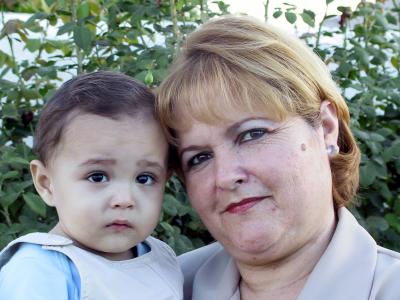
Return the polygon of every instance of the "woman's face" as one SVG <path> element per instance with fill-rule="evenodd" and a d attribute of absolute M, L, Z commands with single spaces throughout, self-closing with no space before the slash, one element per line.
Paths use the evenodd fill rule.
<path fill-rule="evenodd" d="M 334 212 L 332 196 L 331 175 L 326 146 L 333 142 L 336 146 L 337 132 L 337 118 L 329 103 L 321 106 L 330 119 L 318 128 L 313 128 L 300 117 L 289 117 L 283 122 L 276 122 L 257 114 L 238 112 L 229 115 L 229 119 L 235 121 L 223 122 L 216 125 L 211 125 L 194 121 L 188 130 L 178 132 L 180 156 L 189 198 L 193 206 L 215 239 L 221 242 L 231 255 L 238 261 L 243 260 L 257 264 L 261 260 L 276 260 L 296 252 L 308 243 L 312 243 L 331 227 L 334 221 Z M 320 112 L 324 121 L 324 112 Z"/>

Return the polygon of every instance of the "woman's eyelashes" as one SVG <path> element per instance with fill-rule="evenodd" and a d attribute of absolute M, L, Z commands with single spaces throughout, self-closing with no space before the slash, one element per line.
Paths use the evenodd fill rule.
<path fill-rule="evenodd" d="M 195 155 L 188 160 L 186 164 L 187 169 L 190 169 L 197 166 L 206 161 L 212 158 L 212 157 L 211 153 L 206 152 L 202 152 Z"/>
<path fill-rule="evenodd" d="M 94 183 L 103 183 L 108 181 L 109 179 L 107 175 L 103 172 L 97 171 L 88 175 L 87 180 Z"/>
<path fill-rule="evenodd" d="M 264 128 L 252 128 L 254 129 L 247 130 L 239 134 L 237 138 L 237 143 L 240 144 L 250 141 L 257 140 L 263 137 L 267 132 L 268 131 Z"/>
<path fill-rule="evenodd" d="M 268 131 L 267 129 L 263 128 L 253 128 L 240 133 L 234 140 L 235 144 L 240 145 L 247 142 L 254 141 L 260 139 L 265 136 L 265 135 Z M 213 156 L 211 152 L 201 152 L 196 154 L 189 159 L 183 164 L 186 168 L 188 171 L 194 168 L 198 167 L 203 163 L 213 158 Z"/>

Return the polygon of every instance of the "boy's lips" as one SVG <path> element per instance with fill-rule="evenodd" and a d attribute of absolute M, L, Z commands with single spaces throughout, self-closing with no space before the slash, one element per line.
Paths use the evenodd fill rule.
<path fill-rule="evenodd" d="M 268 197 L 264 196 L 261 196 L 263 197 L 251 197 L 242 199 L 240 202 L 232 203 L 228 205 L 225 211 L 233 214 L 237 214 L 244 213 L 252 207 L 259 203 L 261 201 Z"/>
<path fill-rule="evenodd" d="M 109 224 L 105 226 L 108 227 L 109 227 L 122 230 L 123 229 L 127 228 L 131 228 L 133 227 L 131 223 L 129 221 L 125 220 L 117 219 L 118 220 L 114 220 Z"/>

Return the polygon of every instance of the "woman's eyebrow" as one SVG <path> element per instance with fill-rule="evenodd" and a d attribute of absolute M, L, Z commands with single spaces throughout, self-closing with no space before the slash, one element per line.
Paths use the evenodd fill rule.
<path fill-rule="evenodd" d="M 233 124 L 227 128 L 226 132 L 226 136 L 230 136 L 235 135 L 239 128 L 245 123 L 249 121 L 256 120 L 268 120 L 262 117 L 250 117 L 239 121 L 239 122 Z"/>
<path fill-rule="evenodd" d="M 178 152 L 179 159 L 182 160 L 182 157 L 185 152 L 196 151 L 197 151 L 203 148 L 203 147 L 196 145 L 191 145 L 186 147 L 185 147 L 181 150 Z"/>
<path fill-rule="evenodd" d="M 239 128 L 245 123 L 252 120 L 261 120 L 259 119 L 265 120 L 265 118 L 261 117 L 250 117 L 239 121 L 229 126 L 226 131 L 225 135 L 227 136 L 231 136 L 235 135 Z M 179 151 L 178 155 L 181 160 L 183 155 L 186 152 L 192 151 L 196 151 L 200 150 L 204 148 L 203 146 L 195 145 L 190 145 L 188 146 L 183 148 Z"/>

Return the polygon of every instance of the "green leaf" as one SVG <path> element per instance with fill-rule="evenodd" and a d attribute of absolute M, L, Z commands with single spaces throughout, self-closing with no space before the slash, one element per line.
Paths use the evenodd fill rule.
<path fill-rule="evenodd" d="M 39 39 L 28 39 L 26 42 L 26 47 L 30 52 L 34 52 L 40 49 L 41 44 L 41 40 Z"/>
<path fill-rule="evenodd" d="M 357 47 L 354 48 L 355 54 L 356 54 L 358 59 L 362 65 L 367 66 L 368 66 L 369 62 L 369 57 L 367 51 L 363 48 L 357 46 Z"/>
<path fill-rule="evenodd" d="M 23 80 L 28 80 L 38 72 L 38 68 L 36 67 L 30 67 L 22 71 L 21 76 L 25 79 Z"/>
<path fill-rule="evenodd" d="M 4 104 L 2 108 L 2 118 L 8 118 L 18 120 L 19 118 L 18 112 L 16 106 L 13 104 Z"/>
<path fill-rule="evenodd" d="M 391 227 L 395 228 L 395 229 L 399 234 L 400 232 L 400 217 L 392 213 L 389 213 L 385 215 L 386 222 L 387 221 Z"/>
<path fill-rule="evenodd" d="M 73 31 L 75 26 L 76 26 L 75 23 L 71 22 L 64 24 L 63 26 L 59 27 L 59 29 L 57 33 L 57 36 L 62 35 L 66 33 L 69 33 Z"/>
<path fill-rule="evenodd" d="M 382 155 L 383 160 L 386 162 L 397 159 L 400 157 L 400 140 L 395 141 L 390 147 L 386 148 L 385 149 Z"/>
<path fill-rule="evenodd" d="M 278 10 L 274 12 L 273 15 L 274 18 L 278 18 L 283 14 L 282 10 Z"/>
<path fill-rule="evenodd" d="M 389 23 L 393 25 L 397 25 L 397 18 L 391 14 L 387 14 L 386 17 L 386 18 L 388 22 Z"/>
<path fill-rule="evenodd" d="M 153 79 L 153 75 L 151 71 L 152 70 L 148 70 L 148 71 L 145 77 L 145 84 L 149 86 L 153 83 L 154 77 Z"/>
<path fill-rule="evenodd" d="M 399 65 L 399 61 L 397 56 L 392 56 L 392 57 L 390 61 L 392 65 L 394 68 L 398 68 Z"/>
<path fill-rule="evenodd" d="M 335 0 L 326 0 L 326 5 L 328 5 Z"/>
<path fill-rule="evenodd" d="M 46 217 L 46 205 L 41 198 L 37 195 L 33 193 L 28 192 L 28 193 L 23 194 L 23 197 L 26 203 L 31 209 L 33 211 L 43 217 Z"/>
<path fill-rule="evenodd" d="M 15 192 L 9 192 L 4 195 L 5 196 L 0 197 L 0 203 L 2 206 L 2 207 L 6 208 L 13 204 L 18 198 L 20 194 L 21 193 Z"/>
<path fill-rule="evenodd" d="M 29 165 L 29 161 L 21 157 L 8 157 L 6 160 L 7 163 L 12 164 L 18 164 Z"/>
<path fill-rule="evenodd" d="M 19 175 L 19 171 L 13 170 L 14 171 L 10 171 L 2 175 L 0 175 L 0 178 L 3 180 L 17 177 Z"/>
<path fill-rule="evenodd" d="M 42 12 L 38 12 L 34 14 L 25 22 L 25 26 L 31 26 L 33 22 L 33 21 L 37 20 L 41 20 L 46 19 L 49 15 L 48 13 Z"/>
<path fill-rule="evenodd" d="M 175 236 L 175 245 L 174 250 L 175 250 L 177 255 L 179 255 L 188 251 L 193 250 L 193 245 L 189 238 L 183 235 L 179 234 L 180 235 Z"/>
<path fill-rule="evenodd" d="M 171 234 L 175 231 L 174 230 L 173 228 L 169 223 L 165 222 L 160 222 L 159 225 L 163 228 L 166 233 Z"/>
<path fill-rule="evenodd" d="M 41 95 L 35 90 L 37 89 L 29 89 L 23 88 L 22 91 L 22 95 L 24 99 L 28 100 L 37 99 L 41 98 Z"/>
<path fill-rule="evenodd" d="M 375 180 L 377 175 L 375 167 L 373 163 L 369 161 L 369 162 L 366 163 L 366 165 L 360 167 L 360 181 L 361 185 L 365 187 L 371 185 L 374 181 Z"/>
<path fill-rule="evenodd" d="M 300 15 L 305 23 L 309 25 L 310 27 L 314 27 L 315 25 L 315 16 L 314 12 L 310 11 L 311 10 L 306 10 L 304 9 L 302 13 Z"/>
<path fill-rule="evenodd" d="M 162 206 L 164 211 L 169 215 L 172 216 L 172 217 L 177 215 L 178 211 L 177 207 L 181 204 L 176 200 L 174 196 L 170 194 L 166 194 L 165 196 L 164 194 L 164 201 Z"/>
<path fill-rule="evenodd" d="M 373 141 L 377 142 L 381 142 L 385 141 L 385 138 L 381 135 L 377 133 L 373 132 L 372 131 L 369 135 L 370 139 Z"/>
<path fill-rule="evenodd" d="M 38 70 L 38 74 L 43 77 L 47 76 L 48 77 L 54 79 L 57 77 L 57 71 L 56 67 L 52 66 L 47 66 L 49 67 L 40 67 Z"/>
<path fill-rule="evenodd" d="M 371 43 L 380 45 L 386 43 L 386 39 L 383 36 L 375 34 L 370 36 L 370 41 Z"/>
<path fill-rule="evenodd" d="M 376 14 L 375 17 L 375 25 L 376 25 L 383 28 L 383 29 L 387 29 L 389 25 L 388 24 L 387 19 L 381 14 Z"/>
<path fill-rule="evenodd" d="M 83 51 L 88 51 L 91 49 L 92 39 L 92 35 L 89 29 L 85 26 L 75 26 L 73 33 L 74 41 L 79 48 L 85 50 Z"/>
<path fill-rule="evenodd" d="M 368 226 L 378 230 L 381 231 L 385 231 L 389 228 L 389 224 L 388 223 L 384 218 L 377 216 L 371 216 L 366 219 Z"/>
<path fill-rule="evenodd" d="M 295 23 L 297 19 L 297 15 L 294 13 L 290 12 L 286 11 L 288 12 L 285 12 L 285 17 L 287 21 L 291 24 L 294 24 Z"/>
<path fill-rule="evenodd" d="M 77 15 L 78 19 L 83 19 L 89 16 L 90 12 L 90 7 L 88 2 L 86 1 L 85 1 L 78 5 L 77 10 Z"/>

